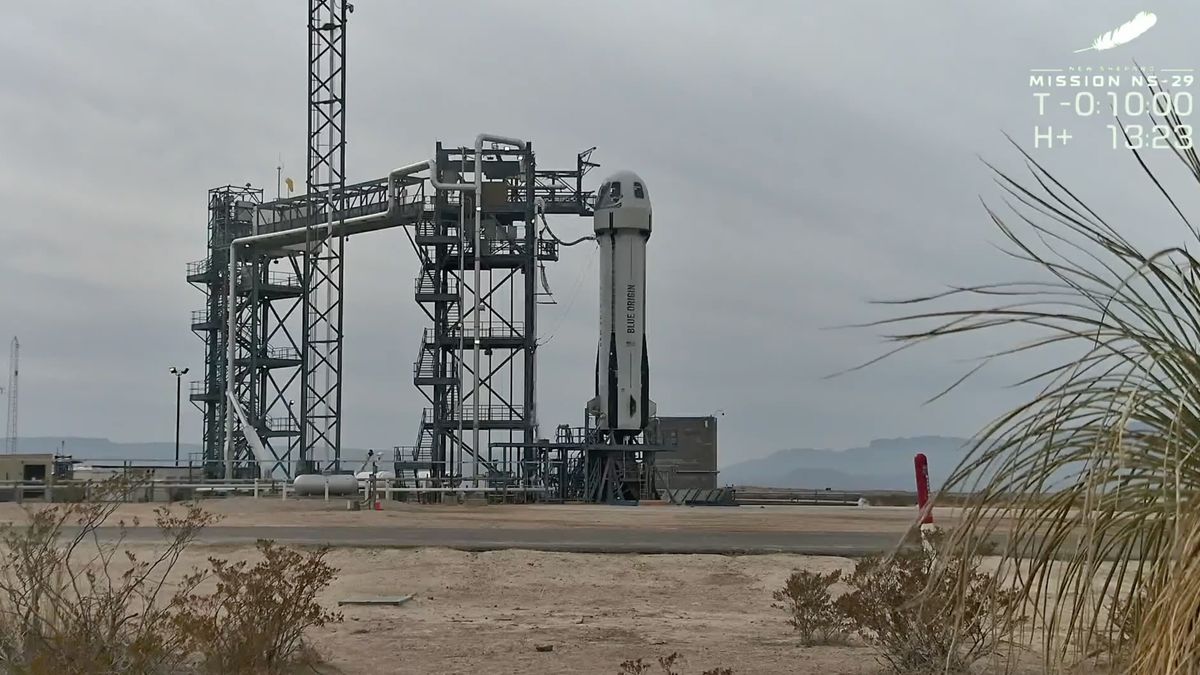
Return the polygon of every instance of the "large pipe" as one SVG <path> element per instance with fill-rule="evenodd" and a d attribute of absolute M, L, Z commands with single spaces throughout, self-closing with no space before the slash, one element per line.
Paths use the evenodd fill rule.
<path fill-rule="evenodd" d="M 482 150 L 484 141 L 512 146 L 523 150 L 527 145 L 524 140 L 488 134 L 481 134 L 476 137 L 474 181 L 475 204 L 474 261 L 474 331 L 473 368 L 474 372 L 473 385 L 473 473 L 477 487 L 479 486 L 480 424 L 479 405 L 480 399 L 480 357 L 481 347 L 480 332 L 481 298 L 481 242 L 482 208 Z M 487 488 L 486 480 L 481 486 Z"/>
<path fill-rule="evenodd" d="M 465 331 L 460 324 L 459 331 L 457 369 L 457 379 L 455 408 L 458 419 L 458 433 L 461 440 L 463 429 L 463 422 L 461 413 L 463 397 L 462 381 L 464 373 L 463 361 L 461 356 L 465 351 Z M 436 188 L 442 190 L 474 190 L 474 184 L 452 183 L 445 183 L 441 181 L 436 170 L 437 160 L 436 155 L 433 160 L 430 182 Z M 459 246 L 460 274 L 465 276 L 465 243 L 462 226 L 466 219 L 465 210 L 465 200 L 460 199 L 459 224 Z M 460 278 L 458 290 L 458 297 L 460 312 L 459 322 L 462 322 L 461 309 L 465 303 L 464 291 L 465 285 Z M 463 472 L 463 458 L 461 445 L 456 449 L 457 459 L 457 475 L 461 477 Z M 454 466 L 452 458 L 446 458 L 447 472 Z M 460 166 L 460 176 L 465 170 L 465 166 Z M 461 164 L 466 164 L 464 159 Z"/>
<path fill-rule="evenodd" d="M 256 234 L 234 239 L 230 245 L 228 279 L 228 306 L 226 390 L 231 388 L 235 379 L 236 325 L 237 252 L 239 246 L 248 246 L 299 235 L 311 229 L 307 226 L 263 234 Z M 356 217 L 340 221 L 342 225 L 383 220 L 393 216 L 397 207 L 397 183 L 400 178 L 436 166 L 432 160 L 426 160 L 393 169 L 388 175 L 387 197 L 389 201 L 387 210 L 382 213 Z M 225 458 L 225 478 L 232 479 L 234 411 L 226 400 Z M 333 223 L 332 218 L 328 223 L 310 228 L 318 231 L 325 230 L 332 231 Z"/>

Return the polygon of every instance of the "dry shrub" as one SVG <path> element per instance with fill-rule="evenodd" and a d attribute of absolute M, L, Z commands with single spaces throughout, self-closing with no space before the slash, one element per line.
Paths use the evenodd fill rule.
<path fill-rule="evenodd" d="M 830 588 L 842 579 L 842 571 L 838 570 L 824 575 L 803 570 L 793 573 L 788 579 L 784 588 L 773 594 L 774 599 L 780 603 L 774 606 L 787 610 L 791 616 L 788 623 L 798 632 L 804 645 L 842 643 L 853 628 L 848 618 L 833 599 Z"/>
<path fill-rule="evenodd" d="M 861 558 L 850 575 L 796 572 L 789 578 L 787 586 L 775 595 L 793 615 L 789 621 L 811 645 L 813 636 L 851 634 L 875 648 L 881 660 L 898 673 L 966 672 L 977 660 L 998 653 L 1016 628 L 1012 610 L 1019 598 L 1014 590 L 997 590 L 994 576 L 978 570 L 985 546 L 968 559 L 954 553 L 937 553 L 943 535 L 931 532 L 925 546 L 903 548 L 889 555 L 878 555 Z M 850 586 L 847 592 L 834 599 L 830 588 L 840 581 Z"/>
<path fill-rule="evenodd" d="M 180 517 L 164 509 L 156 509 L 156 523 L 165 541 L 160 553 L 146 560 L 124 549 L 125 523 L 120 523 L 113 538 L 105 539 L 98 531 L 133 487 L 128 481 L 114 480 L 102 484 L 95 492 L 100 500 L 28 511 L 29 523 L 23 527 L 5 525 L 0 532 L 0 667 L 4 672 L 59 673 L 129 672 L 138 673 L 178 670 L 184 659 L 180 637 L 162 629 L 177 607 L 164 591 L 165 580 L 187 546 L 214 517 L 193 505 Z"/>
<path fill-rule="evenodd" d="M 335 578 L 337 570 L 326 562 L 327 546 L 304 553 L 260 540 L 257 547 L 263 559 L 247 569 L 246 561 L 233 563 L 210 557 L 211 575 L 216 578 L 216 590 L 208 594 L 191 594 L 182 599 L 180 611 L 173 618 L 179 633 L 187 637 L 189 649 L 199 655 L 204 669 L 216 673 L 244 672 L 248 673 L 275 672 L 297 665 L 311 665 L 317 656 L 304 641 L 304 633 L 310 629 L 341 620 L 341 615 L 323 609 L 315 597 Z"/>
<path fill-rule="evenodd" d="M 69 675 L 101 673 L 175 673 L 202 670 L 225 673 L 274 673 L 313 658 L 302 643 L 303 630 L 338 617 L 322 612 L 314 597 L 331 581 L 334 570 L 324 563 L 322 552 L 305 555 L 260 542 L 264 560 L 251 569 L 210 558 L 210 570 L 193 570 L 175 583 L 167 582 L 184 551 L 216 517 L 192 503 L 180 513 L 163 508 L 155 509 L 155 524 L 163 539 L 158 551 L 145 558 L 127 549 L 125 522 L 110 529 L 105 523 L 139 484 L 117 477 L 93 488 L 91 501 L 28 510 L 27 526 L 0 526 L 0 672 Z M 212 594 L 197 593 L 198 587 L 212 576 L 218 587 Z M 209 631 L 208 617 L 223 622 L 219 631 Z M 216 658 L 213 650 L 233 648 L 228 658 Z M 263 651 L 252 655 L 246 644 Z"/>
<path fill-rule="evenodd" d="M 643 675 L 653 669 L 653 664 L 639 658 L 635 660 L 627 660 L 620 664 L 620 675 Z M 681 655 L 674 652 L 667 656 L 661 656 L 656 659 L 661 675 L 680 675 L 680 671 L 675 669 L 683 660 Z M 729 668 L 718 667 L 703 671 L 702 675 L 733 675 L 733 670 Z"/>

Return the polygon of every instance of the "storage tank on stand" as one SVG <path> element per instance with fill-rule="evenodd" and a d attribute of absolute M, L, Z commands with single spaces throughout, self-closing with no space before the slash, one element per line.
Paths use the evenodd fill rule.
<path fill-rule="evenodd" d="M 326 492 L 326 486 L 328 483 L 328 495 L 333 496 L 345 496 L 359 494 L 359 483 L 355 475 L 345 474 L 303 474 L 296 477 L 293 481 L 293 492 L 298 496 L 324 496 Z"/>

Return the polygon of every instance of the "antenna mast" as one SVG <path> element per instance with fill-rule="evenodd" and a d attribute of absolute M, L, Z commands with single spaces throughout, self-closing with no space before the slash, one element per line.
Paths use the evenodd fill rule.
<path fill-rule="evenodd" d="M 8 410 L 6 440 L 6 452 L 11 454 L 17 452 L 18 438 L 18 385 L 19 363 L 19 352 L 20 344 L 18 339 L 15 335 L 11 340 L 10 357 L 10 370 L 7 390 L 8 394 Z"/>

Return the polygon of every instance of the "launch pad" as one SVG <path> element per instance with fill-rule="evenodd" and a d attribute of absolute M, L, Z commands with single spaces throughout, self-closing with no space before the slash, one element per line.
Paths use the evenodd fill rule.
<path fill-rule="evenodd" d="M 676 449 L 676 443 L 665 443 L 652 432 L 640 434 L 632 443 L 603 443 L 603 435 L 591 428 L 559 425 L 554 440 L 540 439 L 531 444 L 515 443 L 499 443 L 495 446 L 524 457 L 527 465 L 526 475 L 545 488 L 541 496 L 543 501 L 565 502 L 574 501 L 616 504 L 636 503 L 641 500 L 657 498 L 660 480 L 655 461 L 657 453 Z"/>

